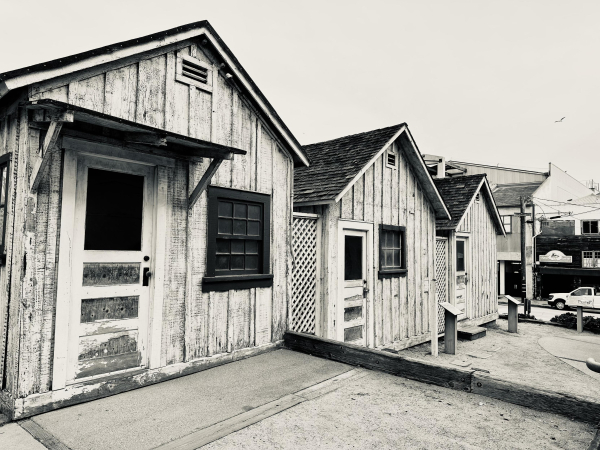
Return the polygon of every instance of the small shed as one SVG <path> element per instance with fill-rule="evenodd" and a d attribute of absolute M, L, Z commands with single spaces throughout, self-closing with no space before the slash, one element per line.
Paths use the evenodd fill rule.
<path fill-rule="evenodd" d="M 434 182 L 450 212 L 452 220 L 440 219 L 436 220 L 437 290 L 439 302 L 449 302 L 459 308 L 463 313 L 458 317 L 462 326 L 483 324 L 498 319 L 496 237 L 505 235 L 503 225 L 485 174 L 463 176 L 436 178 Z M 437 172 L 443 176 L 444 170 Z"/>
<path fill-rule="evenodd" d="M 0 250 L 4 262 L 0 269 L 0 408 L 15 419 L 153 383 L 273 349 L 288 327 L 288 307 L 291 295 L 291 255 L 292 187 L 294 167 L 309 164 L 305 152 L 225 43 L 208 22 L 203 21 L 37 65 L 0 74 L 0 214 L 2 229 Z"/>
<path fill-rule="evenodd" d="M 328 338 L 375 348 L 385 346 L 400 349 L 431 340 L 431 326 L 437 324 L 435 296 L 433 291 L 436 219 L 449 220 L 450 216 L 405 123 L 385 128 L 310 145 L 303 147 L 311 161 L 311 166 L 295 170 L 294 210 L 296 215 L 294 231 L 295 247 L 292 329 Z"/>

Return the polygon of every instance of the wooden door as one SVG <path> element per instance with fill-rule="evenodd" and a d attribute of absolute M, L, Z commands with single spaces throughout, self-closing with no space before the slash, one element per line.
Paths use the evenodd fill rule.
<path fill-rule="evenodd" d="M 463 311 L 459 318 L 464 317 L 466 311 L 465 307 L 467 303 L 468 290 L 467 285 L 469 281 L 468 276 L 469 257 L 468 246 L 468 239 L 457 237 L 456 240 L 456 258 L 455 265 L 456 263 L 455 306 Z"/>
<path fill-rule="evenodd" d="M 67 380 L 73 381 L 147 366 L 147 334 L 152 256 L 154 205 L 154 166 L 90 156 L 79 156 L 77 164 L 77 172 L 72 259 L 72 292 L 67 373 Z"/>
<path fill-rule="evenodd" d="M 367 333 L 366 326 L 367 295 L 370 289 L 367 276 L 367 231 L 343 229 L 343 246 L 340 257 L 343 258 L 343 269 L 341 274 L 342 280 L 342 293 L 338 310 L 338 321 L 342 325 L 338 327 L 338 339 L 343 341 L 366 346 L 366 337 Z"/>

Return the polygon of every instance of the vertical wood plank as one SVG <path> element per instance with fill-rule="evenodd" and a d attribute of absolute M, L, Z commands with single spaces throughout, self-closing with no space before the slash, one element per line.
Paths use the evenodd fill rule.
<path fill-rule="evenodd" d="M 163 348 L 165 352 L 165 364 L 171 364 L 184 361 L 186 309 L 185 299 L 187 271 L 187 224 L 188 210 L 187 206 L 188 178 L 187 163 L 177 160 L 175 166 L 171 172 L 168 196 L 168 204 L 170 211 L 170 224 L 169 229 L 170 233 L 167 251 L 166 281 L 164 290 L 163 329 Z"/>
<path fill-rule="evenodd" d="M 211 94 L 191 86 L 189 93 L 190 98 L 189 103 L 190 112 L 189 125 L 190 136 L 192 137 L 209 141 L 211 140 L 212 106 L 212 99 Z"/>
<path fill-rule="evenodd" d="M 372 222 L 373 220 L 373 198 L 374 194 L 373 189 L 373 172 L 374 168 L 373 165 L 366 170 L 364 177 L 364 220 Z M 376 257 L 377 252 L 375 249 L 374 254 Z"/>
<path fill-rule="evenodd" d="M 202 279 L 206 272 L 207 200 L 207 194 L 205 190 L 188 213 L 188 269 L 187 280 L 189 284 L 186 306 L 186 358 L 189 361 L 208 355 L 209 301 L 209 293 L 202 293 Z M 188 190 L 193 189 L 208 167 L 210 161 L 206 159 L 200 163 L 190 163 Z"/>
<path fill-rule="evenodd" d="M 379 225 L 382 219 L 382 183 L 383 179 L 382 170 L 382 163 L 379 158 L 373 165 L 373 177 L 374 181 L 373 188 L 374 193 L 373 198 L 374 238 L 374 274 L 379 270 L 379 259 L 380 255 L 379 248 Z M 383 344 L 383 303 L 382 296 L 383 282 L 376 277 L 374 281 L 374 307 L 375 339 L 375 346 L 379 346 Z"/>
<path fill-rule="evenodd" d="M 213 118 L 216 122 L 214 142 L 224 145 L 231 146 L 232 140 L 232 119 L 233 114 L 232 110 L 233 94 L 233 90 L 222 75 L 219 73 L 217 77 L 218 93 L 215 104 L 216 110 L 213 110 Z M 224 160 L 214 176 L 214 184 L 224 187 L 231 187 L 231 162 L 228 160 Z"/>
<path fill-rule="evenodd" d="M 175 80 L 176 68 L 176 57 L 174 52 L 166 53 L 165 103 L 165 129 L 177 133 L 187 135 L 189 134 L 189 114 L 190 86 L 180 83 Z M 188 53 L 183 51 L 188 49 L 183 49 L 181 53 Z"/>
<path fill-rule="evenodd" d="M 24 248 L 26 257 L 30 261 L 25 266 L 21 288 L 22 294 L 21 300 L 23 312 L 19 353 L 19 396 L 23 397 L 39 391 L 40 361 L 39 357 L 41 340 L 43 293 L 43 281 L 45 269 L 45 241 L 47 225 L 48 193 L 49 189 L 47 175 L 40 184 L 37 195 L 29 192 L 25 198 L 27 203 L 24 229 L 25 237 Z M 23 132 L 28 133 L 27 148 L 22 147 L 27 159 L 38 151 L 39 131 L 23 128 Z M 35 220 L 39 217 L 40 221 Z"/>
<path fill-rule="evenodd" d="M 273 282 L 272 317 L 271 342 L 283 339 L 283 335 L 287 328 L 287 306 L 288 302 L 287 293 L 287 262 L 292 255 L 288 253 L 288 240 L 289 234 L 285 230 L 289 228 L 287 212 L 290 207 L 287 186 L 292 181 L 287 179 L 288 173 L 287 167 L 289 163 L 288 158 L 273 144 L 273 167 L 272 216 L 272 244 L 271 251 Z"/>
<path fill-rule="evenodd" d="M 353 187 L 353 216 L 354 220 L 358 220 L 363 221 L 364 219 L 364 175 L 357 180 Z"/>
<path fill-rule="evenodd" d="M 415 327 L 416 313 L 415 314 L 416 294 L 416 276 L 415 272 L 416 268 L 415 259 L 415 245 L 407 245 L 407 298 L 408 312 L 407 316 L 408 324 L 408 336 L 411 337 L 416 335 Z M 411 169 L 408 180 L 407 201 L 407 227 L 406 232 L 407 238 L 407 242 L 411 243 L 415 242 L 415 191 L 415 180 Z"/>
<path fill-rule="evenodd" d="M 138 86 L 136 116 L 136 121 L 148 125 L 159 128 L 165 128 L 165 96 L 166 74 L 166 56 L 162 55 L 157 57 L 140 61 L 138 68 Z"/>
<path fill-rule="evenodd" d="M 422 210 L 421 197 L 421 190 L 415 177 L 414 208 L 414 240 L 415 244 L 414 259 L 415 283 L 415 335 L 422 335 L 423 288 L 422 283 L 421 251 L 422 242 L 421 217 Z"/>
<path fill-rule="evenodd" d="M 73 82 L 69 84 L 69 103 L 85 108 L 101 112 L 103 112 L 104 108 L 105 78 L 105 74 L 101 74 L 96 76 L 86 79 Z"/>
<path fill-rule="evenodd" d="M 341 200 L 341 219 L 353 219 L 353 198 L 354 192 L 352 187 L 344 195 Z"/>
<path fill-rule="evenodd" d="M 135 120 L 136 109 L 138 65 L 134 64 L 128 66 L 106 72 L 105 85 L 105 90 L 104 113 L 132 121 Z"/>

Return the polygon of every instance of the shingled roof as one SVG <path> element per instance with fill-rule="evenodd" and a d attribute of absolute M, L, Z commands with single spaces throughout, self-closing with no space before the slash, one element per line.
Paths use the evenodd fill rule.
<path fill-rule="evenodd" d="M 434 179 L 434 182 L 444 201 L 451 215 L 452 220 L 436 220 L 436 229 L 456 229 L 460 223 L 474 197 L 478 192 L 483 191 L 488 198 L 494 211 L 492 219 L 496 224 L 499 234 L 504 234 L 504 229 L 499 214 L 495 205 L 494 198 L 486 180 L 486 174 L 475 174 L 448 178 Z"/>
<path fill-rule="evenodd" d="M 493 192 L 496 203 L 498 207 L 519 206 L 520 204 L 520 197 L 530 197 L 543 182 L 529 182 L 527 183 L 517 183 L 498 185 Z"/>
<path fill-rule="evenodd" d="M 327 141 L 304 146 L 303 149 L 311 161 L 311 166 L 295 168 L 294 173 L 294 202 L 308 202 L 333 200 L 363 168 L 383 147 L 388 141 L 396 135 L 405 124 L 400 124 L 384 128 L 343 137 Z"/>

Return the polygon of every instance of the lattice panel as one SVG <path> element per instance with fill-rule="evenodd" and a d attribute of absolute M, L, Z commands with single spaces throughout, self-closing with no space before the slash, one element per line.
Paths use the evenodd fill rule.
<path fill-rule="evenodd" d="M 435 261 L 436 277 L 436 295 L 438 303 L 438 333 L 444 333 L 445 329 L 445 309 L 439 304 L 448 300 L 447 289 L 447 240 L 443 239 L 436 239 L 436 257 Z"/>
<path fill-rule="evenodd" d="M 317 260 L 318 256 L 317 245 L 317 218 L 294 217 L 293 226 L 293 250 L 294 254 L 293 283 L 291 313 L 291 331 L 314 334 L 316 321 L 317 271 Z"/>

